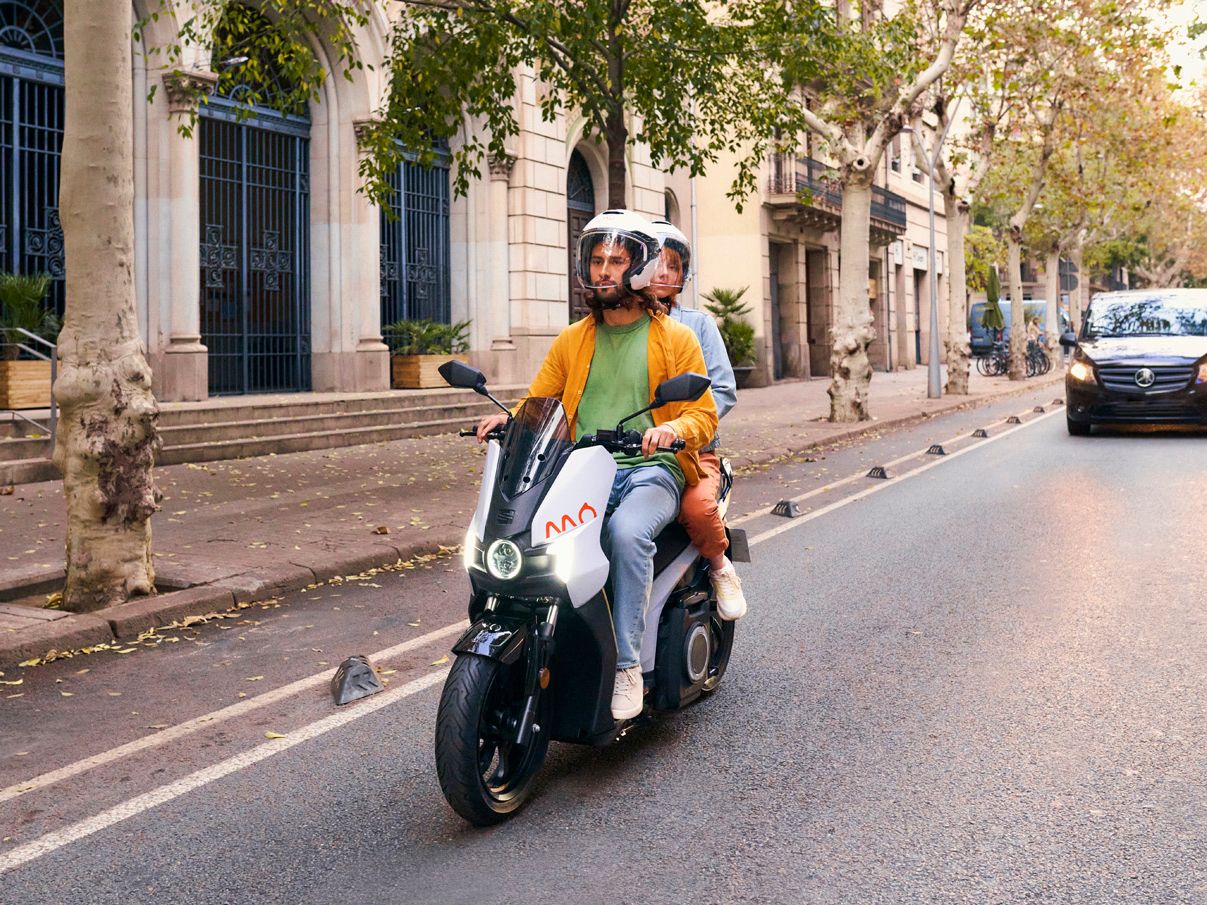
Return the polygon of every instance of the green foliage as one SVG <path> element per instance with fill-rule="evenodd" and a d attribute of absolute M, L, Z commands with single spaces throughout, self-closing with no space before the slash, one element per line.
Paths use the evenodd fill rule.
<path fill-rule="evenodd" d="M 718 328 L 730 362 L 735 367 L 753 365 L 755 361 L 754 348 L 754 328 L 743 319 L 753 310 L 742 299 L 749 287 L 743 287 L 736 290 L 721 288 L 715 288 L 703 296 L 711 303 L 705 305 L 705 309 L 720 320 Z"/>
<path fill-rule="evenodd" d="M 19 352 L 16 343 L 23 342 L 28 344 L 27 338 L 7 331 L 21 329 L 53 342 L 61 329 L 61 322 L 57 316 L 43 307 L 43 302 L 51 282 L 50 276 L 42 273 L 27 275 L 0 272 L 0 359 L 15 360 Z"/>
<path fill-rule="evenodd" d="M 1004 244 L 989 228 L 982 226 L 972 226 L 965 238 L 966 272 L 966 285 L 969 291 L 986 291 L 990 281 L 998 279 L 995 266 L 1005 264 L 1006 250 Z M 1000 296 L 1000 285 L 997 294 Z"/>
<path fill-rule="evenodd" d="M 468 320 L 450 324 L 445 324 L 426 319 L 400 320 L 382 327 L 383 336 L 393 355 L 430 354 L 459 354 L 468 351 L 469 345 L 468 334 L 472 323 Z"/>
<path fill-rule="evenodd" d="M 393 88 L 380 122 L 363 136 L 369 151 L 361 171 L 373 195 L 404 149 L 429 147 L 433 139 L 446 139 L 454 146 L 455 192 L 463 195 L 487 156 L 507 157 L 509 140 L 518 133 L 515 72 L 532 68 L 536 83 L 522 75 L 522 91 L 533 97 L 545 122 L 567 113 L 585 118 L 585 134 L 607 143 L 611 173 L 624 172 L 626 145 L 644 143 L 655 167 L 701 173 L 722 154 L 737 154 L 734 197 L 744 198 L 757 188 L 758 173 L 783 109 L 789 105 L 786 83 L 769 68 L 750 64 L 755 44 L 764 39 L 764 20 L 754 18 L 772 0 L 754 0 L 722 6 L 691 0 L 581 0 L 571 3 L 536 0 L 484 0 L 470 4 L 453 0 L 406 1 L 392 37 L 389 63 Z M 624 198 L 624 185 L 613 176 L 609 186 L 613 201 Z"/>
<path fill-rule="evenodd" d="M 213 93 L 242 101 L 247 106 L 238 112 L 246 117 L 255 105 L 290 113 L 303 113 L 308 103 L 318 101 L 329 73 L 312 50 L 313 35 L 318 31 L 339 75 L 351 81 L 354 72 L 365 68 L 356 43 L 355 30 L 368 24 L 371 5 L 357 0 L 258 0 L 249 4 L 202 0 L 186 6 L 171 0 L 157 0 L 150 12 L 136 23 L 133 36 L 136 44 L 142 44 L 149 63 L 163 68 L 171 75 L 181 75 L 188 48 L 202 47 L 210 51 L 218 81 Z M 167 46 L 147 43 L 150 30 L 161 20 L 176 20 L 177 38 Z M 207 103 L 210 89 L 199 82 L 179 82 L 181 90 L 197 103 Z M 179 118 L 178 129 L 187 136 L 194 133 L 197 113 Z M 150 89 L 148 101 L 155 99 L 157 85 Z"/>

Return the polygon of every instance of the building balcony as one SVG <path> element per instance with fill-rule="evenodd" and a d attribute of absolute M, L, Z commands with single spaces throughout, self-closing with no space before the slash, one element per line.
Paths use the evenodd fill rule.
<path fill-rule="evenodd" d="M 764 203 L 771 210 L 773 219 L 823 231 L 837 230 L 841 225 L 842 193 L 836 170 L 811 158 L 786 155 L 774 155 L 770 162 L 771 173 Z M 873 186 L 870 219 L 870 240 L 873 245 L 886 245 L 905 233 L 907 222 L 907 203 L 905 198 L 880 186 Z"/>

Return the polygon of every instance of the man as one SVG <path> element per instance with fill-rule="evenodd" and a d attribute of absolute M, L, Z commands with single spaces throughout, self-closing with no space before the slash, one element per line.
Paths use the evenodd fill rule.
<path fill-rule="evenodd" d="M 577 275 L 588 294 L 590 314 L 558 335 L 528 393 L 532 396 L 560 398 L 575 437 L 615 427 L 619 420 L 648 405 L 658 384 L 685 372 L 707 373 L 701 349 L 691 330 L 669 319 L 648 289 L 658 262 L 660 246 L 643 217 L 627 210 L 609 210 L 589 221 L 579 241 Z M 611 710 L 617 720 L 637 717 L 643 709 L 643 683 L 640 665 L 640 648 L 652 582 L 654 539 L 678 515 L 682 487 L 699 482 L 698 450 L 713 440 L 718 414 L 710 392 L 696 401 L 668 404 L 625 425 L 643 432 L 640 456 L 616 455 L 618 469 L 609 503 L 606 535 L 610 556 L 613 593 L 612 610 L 619 656 Z M 507 420 L 505 414 L 484 417 L 476 429 L 479 441 Z M 676 454 L 657 452 L 680 438 L 686 449 Z"/>

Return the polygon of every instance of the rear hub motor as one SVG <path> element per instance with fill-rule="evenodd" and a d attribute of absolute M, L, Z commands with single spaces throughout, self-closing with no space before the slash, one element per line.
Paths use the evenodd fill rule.
<path fill-rule="evenodd" d="M 687 678 L 693 685 L 702 681 L 708 672 L 711 655 L 711 635 L 707 624 L 696 623 L 691 626 L 684 641 L 684 661 Z"/>

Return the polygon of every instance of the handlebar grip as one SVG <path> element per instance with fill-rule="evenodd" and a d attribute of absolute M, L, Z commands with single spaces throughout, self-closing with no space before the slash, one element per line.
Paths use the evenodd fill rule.
<path fill-rule="evenodd" d="M 677 439 L 669 446 L 660 446 L 657 448 L 659 452 L 677 452 L 683 450 L 686 445 L 685 441 L 682 439 Z"/>
<path fill-rule="evenodd" d="M 463 437 L 476 437 L 476 429 L 470 428 L 468 429 L 462 429 L 458 431 L 458 436 Z"/>

